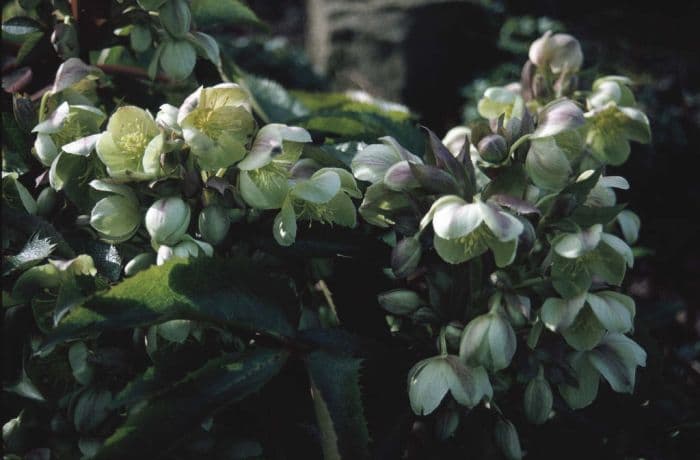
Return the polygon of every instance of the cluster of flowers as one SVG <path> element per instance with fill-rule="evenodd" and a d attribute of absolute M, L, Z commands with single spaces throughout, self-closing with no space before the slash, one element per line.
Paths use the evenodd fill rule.
<path fill-rule="evenodd" d="M 209 88 L 201 88 L 186 98 L 181 106 L 163 105 L 155 118 L 146 110 L 133 106 L 120 106 L 109 118 L 105 130 L 101 131 L 106 116 L 102 111 L 89 105 L 64 101 L 34 129 L 37 134 L 34 150 L 37 157 L 49 170 L 49 181 L 53 190 L 61 190 L 81 176 L 90 175 L 89 187 L 96 193 L 89 214 L 89 224 L 103 241 L 114 244 L 131 240 L 144 223 L 154 251 L 140 254 L 126 265 L 126 274 L 131 275 L 154 263 L 161 264 L 173 256 L 184 257 L 212 256 L 215 247 L 226 238 L 232 222 L 240 218 L 245 209 L 279 210 L 273 225 L 273 237 L 282 245 L 291 245 L 296 238 L 297 220 L 315 221 L 352 227 L 356 225 L 356 209 L 350 197 L 359 198 L 361 194 L 351 173 L 340 168 L 323 168 L 313 160 L 300 158 L 305 143 L 312 142 L 309 133 L 301 128 L 269 123 L 258 130 L 247 93 L 236 84 L 228 83 Z M 198 200 L 184 195 L 182 186 L 141 193 L 141 184 L 155 185 L 173 179 L 182 185 L 186 176 L 193 174 L 210 188 L 221 190 L 221 194 L 207 194 L 206 204 L 198 212 L 196 238 L 189 234 L 191 217 Z M 232 188 L 233 204 L 223 196 Z M 91 160 L 88 166 L 78 160 Z"/>
<path fill-rule="evenodd" d="M 635 301 L 616 290 L 634 259 L 629 245 L 635 242 L 639 229 L 639 217 L 617 204 L 614 189 L 628 189 L 625 178 L 604 175 L 606 165 L 621 165 L 630 155 L 630 141 L 650 142 L 648 118 L 636 106 L 629 79 L 613 75 L 595 80 L 590 91 L 575 91 L 583 58 L 579 42 L 568 34 L 546 34 L 532 44 L 521 82 L 486 90 L 477 110 L 490 123 L 452 129 L 442 142 L 431 134 L 432 155 L 422 160 L 386 137 L 383 144 L 369 145 L 355 157 L 351 167 L 357 180 L 371 182 L 358 212 L 371 224 L 394 229 L 397 240 L 392 257 L 393 274 L 413 284 L 436 266 L 427 250 L 433 248 L 445 264 L 468 264 L 471 274 L 490 266 L 494 269 L 490 288 L 469 287 L 485 295 L 456 314 L 449 315 L 434 302 L 430 285 L 426 302 L 415 289 L 396 289 L 380 295 L 380 303 L 389 313 L 393 331 L 398 331 L 416 324 L 430 325 L 440 354 L 417 363 L 408 376 L 408 390 L 413 411 L 420 416 L 436 411 L 449 391 L 452 401 L 471 409 L 484 399 L 495 406 L 493 378 L 503 387 L 502 373 L 511 370 L 516 349 L 527 344 L 525 413 L 533 423 L 543 423 L 550 415 L 554 398 L 547 376 L 555 375 L 554 368 L 567 368 L 569 379 L 554 379 L 564 400 L 573 408 L 581 408 L 595 400 L 601 375 L 617 392 L 633 391 L 636 367 L 645 365 L 646 353 L 626 335 L 633 329 Z M 512 424 L 503 416 L 497 430 L 509 457 L 520 458 L 520 448 Z M 439 412 L 439 417 L 447 417 L 448 435 L 456 429 L 456 409 Z"/>

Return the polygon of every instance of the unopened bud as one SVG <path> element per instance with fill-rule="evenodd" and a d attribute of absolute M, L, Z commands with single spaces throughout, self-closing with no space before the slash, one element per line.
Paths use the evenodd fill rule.
<path fill-rule="evenodd" d="M 146 227 L 152 239 L 156 244 L 173 245 L 177 244 L 184 236 L 190 223 L 190 208 L 180 197 L 171 197 L 158 200 L 148 209 L 145 219 Z"/>
<path fill-rule="evenodd" d="M 204 208 L 201 212 L 198 219 L 198 228 L 201 235 L 204 240 L 212 245 L 216 245 L 222 242 L 228 233 L 231 223 L 226 210 L 222 207 L 218 205 L 215 205 Z"/>
<path fill-rule="evenodd" d="M 138 272 L 147 268 L 152 265 L 156 262 L 156 258 L 153 253 L 142 253 L 136 256 L 127 263 L 124 268 L 124 272 L 126 276 L 132 276 Z"/>
<path fill-rule="evenodd" d="M 412 313 L 420 306 L 425 304 L 415 292 L 404 289 L 396 289 L 379 294 L 378 301 L 382 308 L 392 314 L 399 315 L 406 315 Z"/>
<path fill-rule="evenodd" d="M 531 380 L 527 386 L 524 395 L 524 404 L 525 414 L 528 420 L 534 424 L 542 424 L 547 420 L 552 409 L 553 401 L 553 397 L 550 385 L 540 371 L 537 377 Z"/>
<path fill-rule="evenodd" d="M 512 422 L 506 419 L 499 419 L 496 423 L 494 430 L 495 443 L 507 459 L 512 460 L 520 460 L 522 457 L 522 452 L 517 432 Z"/>
<path fill-rule="evenodd" d="M 489 370 L 496 371 L 506 368 L 510 363 L 514 355 L 517 345 L 514 331 L 507 318 L 499 310 L 495 309 L 488 313 L 474 318 L 465 328 L 462 335 L 459 354 L 464 362 L 483 366 Z"/>
<path fill-rule="evenodd" d="M 421 258 L 422 252 L 420 241 L 416 236 L 403 238 L 393 249 L 391 257 L 391 265 L 395 276 L 402 278 L 411 274 L 416 268 Z"/>
<path fill-rule="evenodd" d="M 484 137 L 478 144 L 478 151 L 481 158 L 482 159 L 487 162 L 496 164 L 501 162 L 507 158 L 508 154 L 508 147 L 505 139 L 499 135 L 495 134 Z"/>
<path fill-rule="evenodd" d="M 458 321 L 451 321 L 445 328 L 445 338 L 449 349 L 458 350 L 460 345 L 460 341 L 462 333 L 464 326 L 465 325 Z"/>

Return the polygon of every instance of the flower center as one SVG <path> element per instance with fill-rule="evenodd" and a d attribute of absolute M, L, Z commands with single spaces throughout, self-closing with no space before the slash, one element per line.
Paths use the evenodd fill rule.
<path fill-rule="evenodd" d="M 124 130 L 127 133 L 123 135 L 116 141 L 120 150 L 133 159 L 137 159 L 143 156 L 146 147 L 151 140 L 146 135 L 146 129 L 142 123 L 133 122 L 128 124 Z"/>

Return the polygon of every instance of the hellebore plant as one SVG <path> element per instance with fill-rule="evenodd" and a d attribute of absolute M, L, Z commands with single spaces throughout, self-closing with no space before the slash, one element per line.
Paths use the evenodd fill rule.
<path fill-rule="evenodd" d="M 506 394 L 522 394 L 526 416 L 533 424 L 545 423 L 551 415 L 554 387 L 573 409 L 584 407 L 594 401 L 601 376 L 617 392 L 632 392 L 637 366 L 645 366 L 645 352 L 626 335 L 634 329 L 635 301 L 620 291 L 626 270 L 635 262 L 629 245 L 638 238 L 639 218 L 618 204 L 615 190 L 630 188 L 624 177 L 604 175 L 607 165 L 619 165 L 629 157 L 629 141 L 650 142 L 648 119 L 636 106 L 628 78 L 614 76 L 597 79 L 589 93 L 575 91 L 583 58 L 579 43 L 570 35 L 548 33 L 532 44 L 521 82 L 487 89 L 477 108 L 487 122 L 453 129 L 442 142 L 430 133 L 430 150 L 423 161 L 394 142 L 367 146 L 352 160 L 352 172 L 359 181 L 370 182 L 359 212 L 369 223 L 391 229 L 395 243 L 390 265 L 400 289 L 379 296 L 379 304 L 386 310 L 393 333 L 409 334 L 424 327 L 437 343 L 440 355 L 420 361 L 409 373 L 408 395 L 415 414 L 428 415 L 441 406 L 448 410 L 456 403 L 471 409 L 482 400 L 493 409 Z M 494 439 L 509 459 L 523 456 L 515 427 L 499 408 Z M 429 309 L 417 307 L 414 297 L 430 298 Z M 440 261 L 464 270 L 439 270 Z M 446 293 L 464 292 L 456 299 Z M 491 284 L 480 283 L 486 274 Z M 455 343 L 455 329 L 462 336 Z M 621 232 L 624 240 L 613 234 Z"/>
<path fill-rule="evenodd" d="M 399 142 L 401 135 L 379 137 L 378 143 L 338 142 L 315 131 L 302 115 L 265 125 L 259 102 L 246 84 L 226 83 L 196 89 L 178 106 L 163 103 L 154 117 L 147 109 L 131 105 L 117 106 L 108 119 L 90 92 L 76 96 L 75 82 L 46 96 L 55 110 L 45 109 L 30 125 L 36 135 L 33 152 L 43 171 L 35 183 L 43 188 L 36 200 L 15 171 L 3 171 L 4 203 L 50 237 L 31 236 L 25 253 L 42 255 L 36 259 L 11 256 L 5 273 L 17 276 L 11 298 L 30 303 L 35 317 L 50 316 L 37 326 L 51 338 L 31 350 L 37 357 L 65 351 L 80 392 L 64 400 L 76 414 L 75 426 L 84 445 L 115 409 L 128 406 L 128 424 L 92 450 L 114 454 L 130 442 L 141 444 L 139 416 L 156 426 L 160 411 L 195 411 L 189 421 L 206 428 L 206 418 L 230 401 L 255 392 L 284 366 L 290 354 L 304 357 L 327 458 L 341 458 L 334 448 L 346 441 L 333 430 L 350 428 L 360 448 L 342 458 L 369 458 L 367 429 L 363 421 L 358 375 L 361 361 L 345 336 L 333 337 L 340 320 L 323 277 L 342 250 L 334 246 L 308 249 L 307 226 L 356 228 L 356 246 L 367 242 L 392 247 L 384 266 L 394 288 L 377 296 L 391 331 L 416 356 L 407 367 L 406 389 L 413 414 L 435 419 L 441 440 L 454 435 L 461 420 L 479 411 L 493 418 L 494 440 L 507 458 L 522 458 L 512 401 L 517 401 L 528 422 L 546 424 L 565 403 L 573 410 L 594 402 L 602 379 L 616 392 L 633 392 L 638 367 L 646 365 L 646 352 L 628 336 L 634 331 L 635 302 L 622 291 L 626 272 L 634 263 L 632 248 L 641 230 L 639 217 L 619 203 L 617 193 L 630 187 L 625 178 L 608 174 L 607 167 L 623 164 L 631 154 L 630 142 L 650 142 L 649 122 L 634 100 L 631 81 L 618 75 L 599 78 L 586 92 L 577 89 L 584 58 L 578 41 L 569 35 L 548 33 L 533 43 L 519 82 L 487 89 L 477 108 L 484 121 L 450 130 L 442 141 L 426 128 L 425 152 L 411 152 Z M 131 9 L 141 21 L 119 32 L 139 54 L 157 39 L 150 74 L 160 65 L 171 78 L 182 79 L 192 72 L 197 52 L 216 63 L 219 53 L 210 36 L 192 30 L 190 3 L 183 0 L 140 0 Z M 117 394 L 93 384 L 98 372 L 86 343 L 117 328 L 129 328 L 155 367 Z M 177 395 L 206 392 L 205 403 L 160 403 L 161 367 L 171 351 L 204 343 L 218 348 L 206 358 L 216 360 L 173 384 Z M 58 211 L 72 224 L 68 239 L 85 254 L 77 254 L 54 228 L 40 219 Z M 226 272 L 241 259 L 271 269 L 257 287 L 258 274 L 239 268 Z M 149 404 L 128 404 L 143 391 Z M 301 259 L 309 268 L 286 274 Z M 77 339 L 66 352 L 61 343 Z"/>

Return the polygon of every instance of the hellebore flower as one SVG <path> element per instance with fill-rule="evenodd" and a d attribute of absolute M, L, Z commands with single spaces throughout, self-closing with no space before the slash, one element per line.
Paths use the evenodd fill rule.
<path fill-rule="evenodd" d="M 70 105 L 65 101 L 45 120 L 34 127 L 32 131 L 38 133 L 34 145 L 34 153 L 44 166 L 50 166 L 62 151 L 62 147 L 82 138 L 99 132 L 100 128 L 106 117 L 104 113 L 98 109 L 85 105 Z M 78 153 L 71 151 L 69 148 L 69 153 Z M 89 150 L 84 156 L 90 153 Z"/>
<path fill-rule="evenodd" d="M 351 163 L 351 169 L 355 178 L 359 180 L 367 181 L 373 184 L 381 182 L 393 189 L 390 185 L 396 183 L 396 177 L 407 171 L 410 173 L 409 163 L 420 164 L 424 164 L 421 159 L 404 148 L 393 138 L 389 136 L 381 137 L 382 144 L 372 144 L 368 145 L 356 154 Z"/>
<path fill-rule="evenodd" d="M 614 285 L 620 285 L 625 275 L 626 267 L 633 267 L 634 257 L 630 248 L 625 242 L 616 236 L 603 232 L 602 225 L 596 224 L 589 228 L 575 233 L 564 233 L 553 240 L 552 275 L 554 288 L 563 296 L 569 298 L 574 297 L 588 290 L 594 277 Z"/>
<path fill-rule="evenodd" d="M 94 180 L 89 184 L 93 189 L 111 194 L 99 200 L 92 209 L 90 217 L 90 224 L 98 233 L 101 239 L 110 243 L 117 243 L 125 241 L 132 237 L 138 229 L 141 221 L 141 216 L 138 206 L 138 200 L 131 188 L 125 185 L 110 184 L 99 180 Z"/>
<path fill-rule="evenodd" d="M 595 158 L 604 163 L 617 166 L 623 164 L 629 156 L 630 150 L 630 141 L 645 143 L 651 142 L 651 135 L 649 122 L 644 112 L 632 107 L 618 106 L 613 100 L 600 107 L 595 107 L 585 114 L 588 127 L 586 135 L 586 142 Z"/>
<path fill-rule="evenodd" d="M 498 371 L 507 367 L 510 363 L 515 352 L 517 343 L 514 331 L 506 316 L 496 307 L 488 313 L 472 319 L 463 330 L 460 345 L 459 355 L 461 360 L 467 364 L 484 366 L 487 370 Z"/>
<path fill-rule="evenodd" d="M 180 135 L 182 131 L 178 121 L 179 109 L 173 105 L 167 104 L 160 105 L 160 107 L 155 120 L 159 127 L 163 128 L 164 130 L 173 132 Z"/>
<path fill-rule="evenodd" d="M 540 68 L 547 67 L 552 73 L 559 73 L 564 71 L 575 72 L 579 70 L 583 62 L 583 54 L 579 42 L 573 36 L 566 34 L 553 34 L 548 30 L 543 36 L 533 42 L 530 47 L 528 55 L 530 61 Z"/>
<path fill-rule="evenodd" d="M 191 212 L 188 204 L 178 197 L 162 198 L 153 203 L 146 213 L 145 220 L 146 227 L 153 241 L 157 245 L 166 245 L 173 246 L 182 240 L 185 235 L 189 225 Z"/>
<path fill-rule="evenodd" d="M 489 248 L 493 251 L 497 265 L 501 267 L 510 264 L 514 258 L 517 247 L 518 237 L 524 228 L 523 224 L 516 218 L 503 211 L 496 205 L 479 201 L 468 203 L 456 195 L 448 195 L 442 197 L 435 202 L 421 221 L 420 226 L 421 231 L 431 223 L 435 232 L 434 243 L 435 249 L 443 260 L 453 264 L 460 263 L 481 255 Z"/>
<path fill-rule="evenodd" d="M 506 87 L 490 87 L 485 90 L 483 97 L 479 101 L 477 107 L 478 113 L 483 117 L 490 120 L 497 119 L 504 113 L 504 123 L 507 123 L 512 116 L 516 116 L 524 110 L 524 101 L 519 94 Z"/>
<path fill-rule="evenodd" d="M 147 180 L 156 177 L 160 169 L 160 156 L 163 144 L 157 124 L 149 112 L 134 106 L 125 106 L 117 109 L 109 120 L 106 131 L 102 133 L 97 141 L 96 147 L 97 155 L 107 168 L 107 171 L 112 178 L 125 181 L 134 180 Z"/>
<path fill-rule="evenodd" d="M 607 207 L 614 206 L 617 202 L 616 196 L 613 190 L 615 188 L 623 190 L 629 189 L 629 184 L 625 178 L 620 176 L 601 176 L 594 187 L 590 191 L 584 203 L 585 206 L 596 207 Z M 588 170 L 581 174 L 578 180 L 582 180 L 590 176 L 593 172 L 593 170 Z"/>
<path fill-rule="evenodd" d="M 634 107 L 636 103 L 634 95 L 629 87 L 633 83 L 629 78 L 621 76 L 608 76 L 597 79 L 593 84 L 592 91 L 587 98 L 587 105 L 588 109 L 600 108 L 604 106 L 609 102 L 613 102 L 621 107 Z"/>
<path fill-rule="evenodd" d="M 315 172 L 310 178 L 298 181 L 292 185 L 273 224 L 273 234 L 279 245 L 290 246 L 295 240 L 297 227 L 296 219 L 353 227 L 356 225 L 356 211 L 355 206 L 350 197 L 360 198 L 361 194 L 352 176 L 348 171 L 338 168 L 322 168 Z"/>
<path fill-rule="evenodd" d="M 201 88 L 186 99 L 179 111 L 178 122 L 182 129 L 183 136 L 202 169 L 211 171 L 226 168 L 243 159 L 246 153 L 246 146 L 255 129 L 255 121 L 250 111 L 250 103 L 246 92 L 236 84 L 222 84 L 209 88 Z"/>
<path fill-rule="evenodd" d="M 578 386 L 571 386 L 564 383 L 559 385 L 560 393 L 570 407 L 576 409 L 586 407 L 594 401 L 598 391 L 600 376 L 604 378 L 616 392 L 633 393 L 636 378 L 636 366 L 646 366 L 646 353 L 636 342 L 621 333 L 607 333 L 593 350 L 587 351 L 578 351 L 570 355 L 568 359 L 569 364 L 576 374 Z"/>
<path fill-rule="evenodd" d="M 287 196 L 289 189 L 290 167 L 300 157 L 304 144 L 312 141 L 310 134 L 302 128 L 296 127 L 291 127 L 281 124 L 268 124 L 259 130 L 250 151 L 237 167 L 241 170 L 239 180 L 239 186 L 243 199 L 251 206 L 257 209 L 279 209 Z"/>
<path fill-rule="evenodd" d="M 632 298 L 623 294 L 612 291 L 601 291 L 593 293 L 585 292 L 575 297 L 567 299 L 550 298 L 545 301 L 540 312 L 540 318 L 547 328 L 561 333 L 569 345 L 578 350 L 590 350 L 598 344 L 606 332 L 626 333 L 632 329 L 635 315 L 635 304 Z"/>
<path fill-rule="evenodd" d="M 432 357 L 419 362 L 409 371 L 407 382 L 409 399 L 413 412 L 418 415 L 427 415 L 433 412 L 440 404 L 448 392 L 460 404 L 466 407 L 471 408 L 475 406 L 484 398 L 489 399 L 493 398 L 493 391 L 486 372 L 483 367 L 470 367 L 464 364 L 457 356 L 450 355 Z"/>

